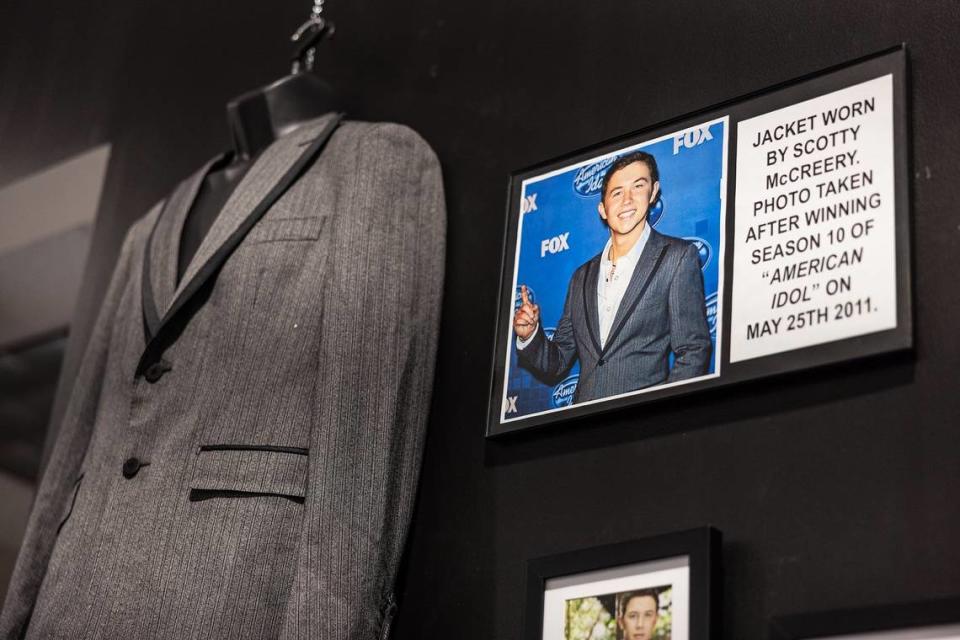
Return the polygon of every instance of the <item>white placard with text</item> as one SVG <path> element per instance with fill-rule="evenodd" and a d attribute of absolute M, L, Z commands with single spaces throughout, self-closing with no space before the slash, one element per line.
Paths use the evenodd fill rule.
<path fill-rule="evenodd" d="M 730 362 L 748 360 L 897 327 L 893 75 L 888 75 L 740 122 L 737 129 L 736 196 L 730 355 Z"/>

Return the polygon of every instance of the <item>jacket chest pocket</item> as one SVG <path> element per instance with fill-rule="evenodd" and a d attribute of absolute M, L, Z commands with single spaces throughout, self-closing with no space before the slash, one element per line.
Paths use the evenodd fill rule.
<path fill-rule="evenodd" d="M 225 266 L 225 271 L 233 277 L 239 277 L 247 287 L 254 284 L 249 280 L 270 272 L 283 273 L 286 278 L 292 276 L 316 259 L 316 254 L 325 252 L 326 240 L 323 233 L 327 216 L 263 218 L 249 230 Z"/>
<path fill-rule="evenodd" d="M 262 310 L 264 318 L 278 310 L 306 302 L 306 298 L 298 295 L 298 289 L 304 286 L 314 289 L 324 268 L 329 239 L 325 234 L 327 216 L 264 218 L 253 226 L 224 265 L 214 294 L 213 303 L 226 309 L 233 315 L 240 308 L 248 315 L 257 315 L 256 310 Z"/>
<path fill-rule="evenodd" d="M 323 229 L 326 216 L 307 216 L 303 217 L 263 218 L 255 225 L 251 229 L 243 241 L 247 245 L 267 242 L 294 241 L 310 241 L 319 239 Z"/>
<path fill-rule="evenodd" d="M 278 497 L 302 504 L 306 496 L 308 467 L 308 450 L 304 448 L 281 446 L 230 444 L 207 444 L 197 447 L 197 457 L 189 497 L 190 501 L 200 501 L 210 499 L 224 499 Z"/>

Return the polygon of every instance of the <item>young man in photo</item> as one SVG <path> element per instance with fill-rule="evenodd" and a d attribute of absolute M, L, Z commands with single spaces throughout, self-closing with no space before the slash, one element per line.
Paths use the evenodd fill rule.
<path fill-rule="evenodd" d="M 569 283 L 563 311 L 552 339 L 548 339 L 540 329 L 540 308 L 528 298 L 525 284 L 521 288 L 522 303 L 513 320 L 519 364 L 540 378 L 551 382 L 563 377 L 578 359 L 581 369 L 573 403 L 609 397 L 653 386 L 705 375 L 710 362 L 711 342 L 704 301 L 704 290 L 697 249 L 690 242 L 656 232 L 648 223 L 648 213 L 662 195 L 655 157 L 639 150 L 617 158 L 604 176 L 598 210 L 611 235 L 603 250 L 576 270 Z M 668 357 L 675 356 L 672 368 Z"/>
<path fill-rule="evenodd" d="M 646 589 L 622 594 L 618 599 L 616 620 L 618 629 L 618 640 L 652 640 L 658 619 L 659 607 L 659 598 L 656 590 Z"/>

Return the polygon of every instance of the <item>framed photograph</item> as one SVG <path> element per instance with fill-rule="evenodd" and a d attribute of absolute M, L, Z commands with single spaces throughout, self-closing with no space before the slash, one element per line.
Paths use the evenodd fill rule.
<path fill-rule="evenodd" d="M 770 636 L 771 640 L 960 640 L 960 597 L 919 602 L 893 603 L 874 607 L 822 612 L 779 617 L 772 620 Z"/>
<path fill-rule="evenodd" d="M 912 347 L 910 282 L 905 49 L 899 47 L 583 149 L 511 175 L 487 426 L 489 437 L 709 388 Z"/>
<path fill-rule="evenodd" d="M 714 627 L 716 611 L 712 596 L 717 589 L 720 533 L 710 527 L 540 558 L 529 562 L 524 640 L 709 640 Z"/>

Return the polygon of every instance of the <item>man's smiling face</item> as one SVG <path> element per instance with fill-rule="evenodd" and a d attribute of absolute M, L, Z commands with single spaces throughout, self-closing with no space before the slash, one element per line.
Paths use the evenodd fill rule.
<path fill-rule="evenodd" d="M 659 183 L 652 180 L 650 170 L 645 162 L 637 161 L 619 169 L 610 177 L 602 201 L 598 206 L 599 213 L 606 222 L 614 235 L 628 235 L 646 220 L 650 204 L 654 200 L 659 189 Z"/>

